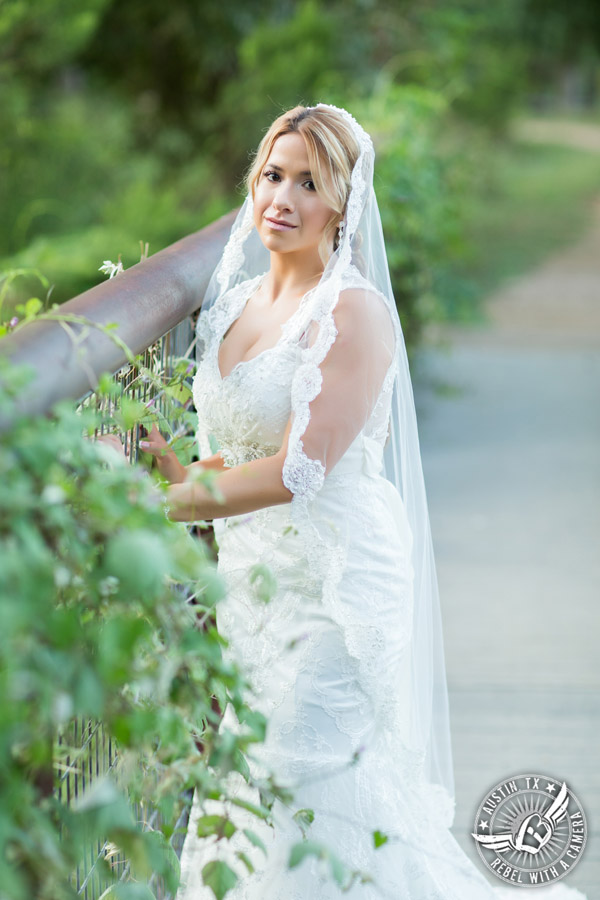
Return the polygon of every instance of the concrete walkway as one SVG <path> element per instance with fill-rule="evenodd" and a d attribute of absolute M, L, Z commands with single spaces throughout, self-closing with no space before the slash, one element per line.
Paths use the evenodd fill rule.
<path fill-rule="evenodd" d="M 416 396 L 443 615 L 452 722 L 458 812 L 453 833 L 470 858 L 485 871 L 470 836 L 477 807 L 488 790 L 508 775 L 534 772 L 564 779 L 581 802 L 588 819 L 588 842 L 582 858 L 564 884 L 585 892 L 589 900 L 600 899 L 600 444 L 600 203 L 596 223 L 585 239 L 489 298 L 487 324 L 433 332 L 419 357 Z"/>

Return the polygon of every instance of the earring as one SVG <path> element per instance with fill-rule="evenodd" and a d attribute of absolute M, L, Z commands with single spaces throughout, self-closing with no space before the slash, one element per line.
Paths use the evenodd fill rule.
<path fill-rule="evenodd" d="M 344 222 L 345 221 L 341 220 L 338 226 L 338 244 L 341 243 L 343 237 L 344 231 Z"/>

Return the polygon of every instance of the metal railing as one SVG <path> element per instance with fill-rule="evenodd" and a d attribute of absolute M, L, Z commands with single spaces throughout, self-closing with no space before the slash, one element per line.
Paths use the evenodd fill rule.
<path fill-rule="evenodd" d="M 210 225 L 168 247 L 62 305 L 59 312 L 80 317 L 102 326 L 117 324 L 113 332 L 135 354 L 142 353 L 200 307 L 209 279 L 222 251 L 237 211 L 235 210 Z M 43 414 L 59 400 L 69 398 L 76 400 L 95 388 L 95 380 L 104 372 L 115 373 L 128 363 L 127 354 L 107 335 L 94 329 L 85 330 L 85 326 L 73 325 L 72 329 L 78 338 L 77 345 L 59 322 L 41 321 L 32 323 L 22 330 L 3 339 L 0 349 L 15 364 L 29 365 L 34 371 L 35 377 L 20 397 L 19 406 L 21 413 Z M 2 420 L 0 428 L 8 427 L 10 422 Z"/>
<path fill-rule="evenodd" d="M 173 361 L 187 355 L 193 345 L 193 313 L 199 308 L 211 274 L 222 251 L 235 215 L 234 211 L 219 220 L 66 303 L 59 309 L 62 314 L 80 317 L 100 325 L 116 324 L 113 333 L 137 356 L 143 354 L 143 367 L 169 375 Z M 35 370 L 35 376 L 20 398 L 20 412 L 43 415 L 58 400 L 69 398 L 79 404 L 106 405 L 113 400 L 94 394 L 98 376 L 107 371 L 115 375 L 123 393 L 144 401 L 148 400 L 147 388 L 121 348 L 101 331 L 81 325 L 69 325 L 70 335 L 59 322 L 32 322 L 19 333 L 3 339 L 1 350 L 16 364 L 27 364 Z M 101 722 L 74 719 L 58 740 L 58 745 L 70 751 L 56 775 L 56 794 L 63 803 L 72 804 L 97 780 L 110 772 L 118 776 L 118 749 Z M 128 873 L 128 861 L 104 842 L 89 847 L 73 875 L 74 886 L 83 900 L 97 900 L 108 885 L 98 864 L 101 859 L 109 862 L 112 873 L 126 880 Z M 146 828 L 155 828 L 159 824 L 157 810 L 139 805 L 135 808 L 138 821 Z M 187 816 L 185 810 L 175 826 L 171 843 L 176 852 L 180 853 Z M 139 425 L 126 435 L 126 448 L 131 459 L 137 456 Z M 169 895 L 158 877 L 151 885 L 157 898 L 168 900 Z M 10 420 L 0 421 L 0 429 L 10 426 Z"/>

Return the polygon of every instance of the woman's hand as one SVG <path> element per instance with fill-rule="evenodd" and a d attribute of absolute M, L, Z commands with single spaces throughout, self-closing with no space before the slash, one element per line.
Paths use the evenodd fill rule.
<path fill-rule="evenodd" d="M 119 435 L 113 433 L 99 434 L 95 439 L 96 441 L 114 449 L 115 452 L 120 456 L 128 459 L 125 449 L 125 447 Z"/>
<path fill-rule="evenodd" d="M 179 483 L 185 481 L 187 472 L 185 467 L 180 463 L 174 451 L 170 449 L 168 443 L 161 434 L 156 424 L 153 424 L 151 431 L 145 438 L 138 443 L 141 450 L 155 456 L 157 467 L 161 475 L 170 483 Z"/>

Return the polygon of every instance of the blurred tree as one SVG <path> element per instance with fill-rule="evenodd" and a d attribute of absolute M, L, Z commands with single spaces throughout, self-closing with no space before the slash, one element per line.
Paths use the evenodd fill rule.
<path fill-rule="evenodd" d="M 600 4 L 595 0 L 526 0 L 523 21 L 524 33 L 523 37 L 529 47 L 534 51 L 532 55 L 533 59 L 551 54 L 557 63 L 578 59 L 582 51 L 591 46 L 600 53 Z"/>
<path fill-rule="evenodd" d="M 528 59 L 528 79 L 532 89 L 532 98 L 538 105 L 549 106 L 571 99 L 579 106 L 589 106 L 597 102 L 600 95 L 600 6 L 596 0 L 575 0 L 568 2 L 561 0 L 527 0 L 523 28 L 523 38 L 527 47 L 531 49 Z M 575 75 L 577 83 L 576 96 L 569 98 L 564 96 L 561 83 L 570 75 Z"/>
<path fill-rule="evenodd" d="M 500 0 L 492 5 L 483 6 L 478 0 L 428 0 L 423 4 L 405 0 L 394 5 L 378 2 L 369 20 L 378 40 L 373 45 L 374 58 L 378 61 L 380 72 L 400 84 L 416 84 L 441 92 L 453 113 L 495 131 L 502 131 L 515 106 L 523 96 L 526 86 L 524 65 L 526 53 L 520 34 L 521 0 Z"/>
<path fill-rule="evenodd" d="M 143 147 L 151 142 L 154 150 L 165 153 L 173 161 L 196 152 L 195 139 L 205 135 L 213 121 L 206 113 L 216 104 L 221 86 L 236 75 L 238 67 L 237 58 L 239 45 L 263 17 L 286 18 L 290 3 L 275 4 L 274 0 L 231 0 L 226 4 L 215 3 L 210 0 L 177 0 L 167 6 L 160 0 L 109 0 L 95 36 L 79 58 L 79 63 L 90 76 L 111 85 L 117 96 L 133 107 L 132 130 Z"/>
<path fill-rule="evenodd" d="M 264 19 L 241 43 L 238 50 L 238 73 L 224 84 L 212 109 L 211 145 L 213 152 L 233 179 L 232 186 L 241 182 L 241 176 L 248 166 L 249 158 L 273 119 L 287 109 L 299 104 L 310 105 L 323 101 L 342 104 L 345 99 L 360 92 L 368 64 L 368 45 L 364 35 L 353 29 L 346 31 L 344 27 L 344 10 L 340 5 L 323 6 L 315 0 L 302 0 L 288 18 L 276 21 Z"/>
<path fill-rule="evenodd" d="M 0 12 L 0 79 L 17 78 L 23 81 L 43 83 L 47 75 L 65 66 L 80 53 L 96 32 L 102 13 L 111 0 L 24 0 L 4 0 Z"/>

